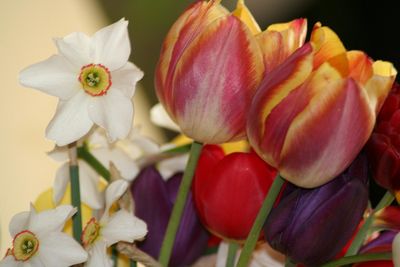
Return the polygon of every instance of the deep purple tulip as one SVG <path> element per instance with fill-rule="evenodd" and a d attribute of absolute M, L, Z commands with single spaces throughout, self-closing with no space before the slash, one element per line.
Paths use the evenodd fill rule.
<path fill-rule="evenodd" d="M 177 174 L 172 177 L 166 182 L 154 167 L 148 167 L 142 170 L 131 186 L 131 190 L 135 203 L 135 215 L 145 221 L 148 227 L 148 233 L 144 241 L 138 243 L 138 247 L 155 258 L 158 258 L 161 246 L 180 183 L 182 179 L 182 174 Z M 201 225 L 196 213 L 191 193 L 189 195 L 177 234 L 170 262 L 170 266 L 186 266 L 194 262 L 206 249 L 209 236 L 205 229 Z"/>
<path fill-rule="evenodd" d="M 273 208 L 264 227 L 265 235 L 267 240 L 273 248 L 289 256 L 293 261 L 309 266 L 319 266 L 323 263 L 334 258 L 350 239 L 361 219 L 368 202 L 367 172 L 368 170 L 365 156 L 359 156 L 350 166 L 347 170 L 330 182 L 320 187 L 313 189 L 303 189 L 288 183 L 284 190 L 277 206 Z"/>

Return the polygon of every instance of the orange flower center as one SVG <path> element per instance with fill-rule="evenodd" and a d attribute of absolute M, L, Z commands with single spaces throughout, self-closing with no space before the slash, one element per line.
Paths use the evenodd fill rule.
<path fill-rule="evenodd" d="M 82 67 L 78 79 L 86 93 L 92 96 L 100 96 L 106 94 L 112 83 L 111 80 L 111 76 L 109 70 L 104 65 L 100 64 L 90 64 Z"/>
<path fill-rule="evenodd" d="M 100 231 L 101 227 L 99 223 L 97 222 L 95 218 L 91 218 L 87 224 L 86 225 L 82 233 L 82 235 L 81 237 L 82 243 L 85 248 L 89 246 L 95 242 L 100 235 Z"/>
<path fill-rule="evenodd" d="M 19 233 L 14 237 L 13 244 L 12 254 L 14 257 L 16 261 L 26 261 L 36 254 L 38 250 L 39 246 L 39 241 L 33 233 L 27 230 L 26 230 Z"/>

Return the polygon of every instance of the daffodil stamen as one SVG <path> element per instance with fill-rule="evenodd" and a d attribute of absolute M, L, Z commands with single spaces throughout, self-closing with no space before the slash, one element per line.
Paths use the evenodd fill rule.
<path fill-rule="evenodd" d="M 26 230 L 19 233 L 14 237 L 13 244 L 12 254 L 14 257 L 16 261 L 26 261 L 36 254 L 38 250 L 39 246 L 39 241 L 33 233 L 27 230 Z"/>
<path fill-rule="evenodd" d="M 101 226 L 100 225 L 95 218 L 91 218 L 87 224 L 86 225 L 82 233 L 82 235 L 81 237 L 82 243 L 85 248 L 89 246 L 95 242 L 100 235 L 100 230 Z"/>
<path fill-rule="evenodd" d="M 106 94 L 112 83 L 111 78 L 110 71 L 104 65 L 100 64 L 90 64 L 82 67 L 79 76 L 79 80 L 85 92 L 92 96 L 100 96 Z"/>

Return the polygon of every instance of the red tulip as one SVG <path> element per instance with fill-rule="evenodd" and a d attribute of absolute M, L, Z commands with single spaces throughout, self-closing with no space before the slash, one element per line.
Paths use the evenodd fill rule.
<path fill-rule="evenodd" d="M 193 188 L 196 207 L 200 218 L 206 228 L 216 235 L 225 239 L 238 240 L 242 240 L 246 239 L 258 212 L 275 176 L 276 171 L 263 161 L 254 153 L 233 153 L 225 156 L 221 148 L 208 145 L 203 148 L 196 171 Z"/>
<path fill-rule="evenodd" d="M 396 190 L 400 190 L 400 86 L 398 83 L 394 83 L 393 87 L 382 108 L 377 120 L 377 124 L 371 137 L 368 143 L 367 149 L 368 155 L 373 173 L 373 176 L 377 183 L 387 189 Z"/>
<path fill-rule="evenodd" d="M 390 62 L 373 62 L 365 53 L 358 51 L 347 52 L 337 36 L 331 29 L 316 24 L 311 35 L 311 41 L 303 46 L 264 78 L 253 99 L 248 118 L 247 129 L 250 144 L 262 158 L 272 166 L 278 169 L 282 176 L 298 186 L 310 188 L 319 186 L 328 182 L 341 173 L 355 158 L 369 138 L 375 123 L 375 117 L 388 93 L 396 75 L 396 71 Z"/>

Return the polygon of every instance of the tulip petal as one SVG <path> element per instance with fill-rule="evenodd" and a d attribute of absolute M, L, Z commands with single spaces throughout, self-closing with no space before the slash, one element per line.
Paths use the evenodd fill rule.
<path fill-rule="evenodd" d="M 313 60 L 311 53 L 313 48 L 309 43 L 299 49 L 280 66 L 264 78 L 253 99 L 248 117 L 247 132 L 250 142 L 257 151 L 258 155 L 262 155 L 263 159 L 276 168 L 279 161 L 279 152 L 283 142 L 284 135 L 282 130 L 274 131 L 267 131 L 265 120 L 276 106 L 307 79 L 312 70 Z M 290 117 L 294 116 L 289 109 L 284 109 L 285 113 Z M 300 100 L 295 107 L 299 105 L 305 105 L 305 103 L 300 104 Z M 270 153 L 264 153 L 261 151 L 273 151 Z M 285 121 L 282 117 L 280 120 Z"/>
<path fill-rule="evenodd" d="M 68 60 L 70 64 L 74 65 L 78 70 L 83 66 L 88 64 L 93 63 L 92 55 L 90 54 L 91 38 L 85 34 L 80 32 L 75 32 L 68 35 L 63 38 L 57 38 L 54 40 L 60 54 L 64 56 Z"/>
<path fill-rule="evenodd" d="M 0 267 L 22 267 L 20 263 L 21 263 L 20 261 L 16 261 L 14 257 L 15 256 L 10 255 L 3 258 L 0 262 Z"/>
<path fill-rule="evenodd" d="M 317 51 L 314 57 L 314 69 L 318 68 L 322 64 L 327 61 L 337 68 L 343 76 L 347 76 L 349 71 L 346 53 L 346 50 L 336 33 L 332 31 L 329 27 L 322 27 L 320 23 L 317 23 L 314 27 L 310 38 L 313 45 Z"/>
<path fill-rule="evenodd" d="M 349 64 L 349 71 L 350 69 L 349 75 L 350 77 L 364 85 L 371 77 L 373 74 L 373 62 L 366 54 L 361 51 L 349 51 L 348 53 L 347 51 L 347 56 Z"/>
<path fill-rule="evenodd" d="M 76 264 L 84 262 L 87 260 L 88 256 L 87 252 L 71 237 L 65 233 L 51 232 L 53 233 L 46 234 L 46 236 L 40 240 L 40 250 L 38 255 L 45 266 L 56 266 L 65 267 L 72 266 Z"/>
<path fill-rule="evenodd" d="M 299 91 L 311 94 L 309 102 L 303 111 L 296 113 L 296 117 L 290 124 L 280 156 L 281 175 L 298 186 L 313 187 L 324 184 L 344 170 L 353 160 L 369 138 L 375 122 L 373 114 L 368 105 L 366 93 L 352 79 L 342 80 L 338 71 L 325 62 L 304 86 Z M 296 103 L 297 99 L 289 97 L 279 104 L 286 108 Z M 278 115 L 268 117 L 269 120 Z"/>
<path fill-rule="evenodd" d="M 56 96 L 63 100 L 69 99 L 75 95 L 80 88 L 79 81 L 78 83 L 79 68 L 76 68 L 69 63 L 65 58 L 59 55 L 53 55 L 48 59 L 30 66 L 21 71 L 19 77 L 20 83 L 25 86 L 37 89 L 53 96 Z"/>
<path fill-rule="evenodd" d="M 134 240 L 141 239 L 147 234 L 147 227 L 145 222 L 137 218 L 132 214 L 125 210 L 120 210 L 111 216 L 106 226 L 102 227 L 102 234 L 105 241 L 108 247 L 117 242 L 122 241 L 132 243 Z"/>
<path fill-rule="evenodd" d="M 287 58 L 297 49 L 303 45 L 305 39 L 307 27 L 307 23 L 306 19 L 297 19 L 288 23 L 274 24 L 269 26 L 267 30 L 256 36 L 258 42 L 260 46 L 263 53 L 264 62 L 265 66 L 265 72 L 268 73 L 270 72 L 280 64 Z"/>
<path fill-rule="evenodd" d="M 46 132 L 46 136 L 47 138 L 55 141 L 58 146 L 63 146 L 73 142 L 77 140 L 87 134 L 93 125 L 93 123 L 90 119 L 89 115 L 87 111 L 87 107 L 89 98 L 83 90 L 76 92 L 76 95 L 67 101 L 59 101 L 57 108 L 56 113 L 51 121 L 47 127 Z"/>
<path fill-rule="evenodd" d="M 139 247 L 144 251 L 154 257 L 158 257 L 161 246 L 172 208 L 172 204 L 169 199 L 168 193 L 163 180 L 159 173 L 152 167 L 148 167 L 143 170 L 134 181 L 131 190 L 135 203 L 135 212 L 136 216 L 147 222 L 149 234 L 147 236 L 145 240 L 139 243 Z"/>
<path fill-rule="evenodd" d="M 162 103 L 169 102 L 172 93 L 170 86 L 166 84 L 168 79 L 171 83 L 173 73 L 174 74 L 176 65 L 184 50 L 197 35 L 202 32 L 209 23 L 218 18 L 228 14 L 229 12 L 215 1 L 205 2 L 207 1 L 198 1 L 187 9 L 177 20 L 171 28 L 166 37 L 162 46 L 161 55 L 156 70 L 155 80 L 158 97 Z M 170 115 L 171 111 L 167 111 Z"/>
<path fill-rule="evenodd" d="M 128 63 L 121 68 L 112 72 L 111 75 L 112 79 L 112 83 L 113 89 L 117 89 L 121 91 L 127 98 L 131 99 L 133 96 L 135 91 L 136 85 L 137 82 L 143 78 L 144 73 L 138 67 L 133 64 L 129 62 L 126 62 Z"/>
<path fill-rule="evenodd" d="M 238 0 L 237 3 L 236 9 L 232 12 L 232 14 L 241 20 L 250 30 L 253 35 L 255 35 L 261 32 L 261 31 L 260 27 L 251 13 L 247 7 L 244 2 L 244 0 Z"/>
<path fill-rule="evenodd" d="M 127 63 L 131 50 L 130 42 L 128 33 L 127 28 L 129 23 L 124 19 L 122 19 L 117 22 L 101 29 L 93 35 L 92 39 L 92 43 L 94 58 L 94 63 L 99 63 L 104 65 L 111 71 L 117 70 L 122 67 Z"/>
<path fill-rule="evenodd" d="M 371 109 L 375 111 L 377 115 L 378 114 L 392 86 L 396 76 L 397 72 L 393 65 L 389 62 L 381 61 L 376 61 L 372 66 L 374 75 L 368 80 L 365 86 L 365 89 L 368 95 L 370 105 Z"/>
<path fill-rule="evenodd" d="M 88 106 L 88 112 L 91 119 L 97 124 L 106 130 L 110 141 L 112 142 L 117 139 L 122 139 L 127 137 L 132 126 L 133 114 L 133 106 L 131 100 L 124 95 L 121 91 L 110 89 L 106 95 L 100 97 L 92 98 Z"/>
<path fill-rule="evenodd" d="M 173 108 L 176 121 L 186 135 L 200 142 L 219 143 L 242 138 L 245 134 L 244 129 L 248 106 L 263 73 L 263 65 L 261 52 L 255 40 L 245 25 L 232 15 L 214 21 L 187 47 L 176 67 L 173 79 Z M 214 71 L 210 71 L 210 66 L 213 66 Z"/>

